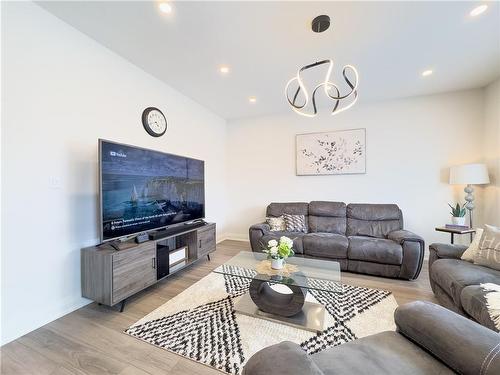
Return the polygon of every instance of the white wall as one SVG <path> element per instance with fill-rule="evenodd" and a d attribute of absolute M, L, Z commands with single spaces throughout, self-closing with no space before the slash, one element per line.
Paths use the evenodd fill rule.
<path fill-rule="evenodd" d="M 488 166 L 488 170 L 490 178 L 490 184 L 484 187 L 481 196 L 481 206 L 483 214 L 482 221 L 483 223 L 500 226 L 500 79 L 485 88 L 484 111 L 484 126 L 483 148 L 484 158 Z"/>
<path fill-rule="evenodd" d="M 3 72 L 2 95 L 2 181 L 2 344 L 7 342 L 87 303 L 80 295 L 80 247 L 98 242 L 97 185 L 97 138 L 103 138 L 202 159 L 206 162 L 206 195 L 208 219 L 217 222 L 219 231 L 224 230 L 225 222 L 226 125 L 225 121 L 121 58 L 32 3 L 2 3 Z M 165 112 L 170 126 L 165 136 L 155 139 L 146 134 L 141 124 L 141 111 L 147 106 L 157 106 Z M 50 185 L 53 180 L 59 181 L 60 187 Z"/>
<path fill-rule="evenodd" d="M 248 238 L 248 227 L 264 218 L 266 205 L 273 201 L 298 201 L 325 200 L 350 202 L 395 203 L 401 207 L 407 228 L 423 236 L 428 244 L 436 241 L 449 242 L 449 235 L 434 232 L 434 227 L 449 222 L 449 210 L 446 203 L 464 199 L 463 186 L 454 187 L 448 184 L 448 168 L 455 164 L 480 161 L 483 117 L 482 89 L 455 93 L 382 102 L 367 106 L 360 105 L 336 116 L 325 114 L 311 119 L 294 114 L 248 119 L 228 123 L 228 148 L 230 207 L 228 221 L 228 231 L 233 238 Z M 357 175 L 315 176 L 295 176 L 295 134 L 366 127 L 367 174 Z"/>

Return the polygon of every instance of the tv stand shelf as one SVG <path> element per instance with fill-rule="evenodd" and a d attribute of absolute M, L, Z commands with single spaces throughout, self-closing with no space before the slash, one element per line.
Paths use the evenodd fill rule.
<path fill-rule="evenodd" d="M 178 231 L 169 230 L 168 235 L 138 244 L 134 242 L 128 242 L 117 251 L 109 244 L 84 248 L 81 252 L 81 268 L 82 296 L 104 305 L 113 306 L 122 302 L 122 309 L 125 300 L 132 295 L 185 268 L 206 256 L 210 259 L 209 254 L 215 251 L 216 247 L 215 240 L 216 227 L 215 223 L 207 223 L 201 226 L 191 227 L 177 227 Z"/>

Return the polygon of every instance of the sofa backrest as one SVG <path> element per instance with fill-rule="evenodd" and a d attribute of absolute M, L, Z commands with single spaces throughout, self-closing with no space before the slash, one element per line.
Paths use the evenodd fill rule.
<path fill-rule="evenodd" d="M 324 232 L 345 235 L 346 231 L 346 203 L 340 202 L 312 201 L 309 205 L 309 232 Z"/>
<path fill-rule="evenodd" d="M 381 238 L 385 238 L 389 232 L 396 230 L 403 229 L 403 220 L 402 213 L 398 206 L 394 204 L 349 204 L 347 207 L 347 227 L 346 234 L 349 236 L 365 236 Z"/>

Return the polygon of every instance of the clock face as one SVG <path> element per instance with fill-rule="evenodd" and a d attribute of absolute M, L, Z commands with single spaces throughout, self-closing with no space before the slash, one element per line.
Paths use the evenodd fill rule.
<path fill-rule="evenodd" d="M 142 121 L 146 131 L 151 135 L 155 137 L 162 136 L 166 132 L 167 126 L 167 122 L 165 117 L 162 112 L 158 109 L 153 107 L 149 107 L 144 110 L 142 117 Z"/>

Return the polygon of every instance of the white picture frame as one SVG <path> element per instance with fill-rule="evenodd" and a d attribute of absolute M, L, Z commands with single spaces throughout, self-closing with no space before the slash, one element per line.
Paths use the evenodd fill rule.
<path fill-rule="evenodd" d="M 296 175 L 301 176 L 320 175 L 362 174 L 366 173 L 366 128 L 360 128 L 358 129 L 353 129 L 325 132 L 298 134 L 296 136 Z"/>

